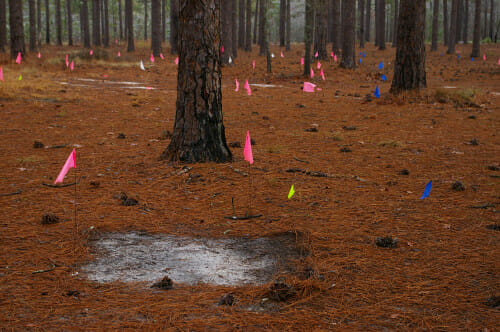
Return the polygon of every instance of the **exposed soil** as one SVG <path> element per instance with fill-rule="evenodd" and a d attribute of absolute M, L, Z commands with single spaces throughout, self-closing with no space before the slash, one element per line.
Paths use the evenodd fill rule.
<path fill-rule="evenodd" d="M 316 331 L 337 329 L 354 331 L 383 330 L 500 330 L 500 311 L 495 300 L 500 292 L 499 232 L 486 226 L 499 224 L 500 88 L 499 46 L 482 45 L 487 61 L 469 59 L 470 45 L 456 45 L 463 57 L 427 53 L 427 90 L 394 96 L 388 93 L 393 72 L 394 48 L 379 51 L 369 44 L 362 62 L 355 71 L 341 69 L 332 61 L 321 61 L 327 81 L 315 78 L 310 81 L 322 90 L 304 94 L 300 60 L 304 48 L 298 45 L 273 60 L 273 74 L 265 73 L 265 58 L 240 51 L 234 65 L 223 69 L 223 107 L 227 141 L 232 143 L 233 163 L 221 164 L 168 165 L 157 159 L 169 143 L 174 124 L 177 74 L 173 55 L 150 64 L 149 49 L 140 47 L 134 55 L 126 55 L 125 47 L 94 51 L 94 58 L 78 48 L 43 47 L 41 59 L 30 53 L 19 66 L 0 54 L 5 80 L 0 83 L 0 309 L 0 329 L 29 330 L 265 330 Z M 100 259 L 91 241 L 107 233 L 145 232 L 154 236 L 220 240 L 265 238 L 288 231 L 298 235 L 309 256 L 296 260 L 292 271 L 263 284 L 224 285 L 175 283 L 169 291 L 149 287 L 152 283 L 113 281 L 105 284 L 85 279 L 79 268 Z M 63 184 L 78 183 L 65 187 L 49 187 L 74 146 L 77 168 L 70 170 Z M 253 145 L 254 165 L 244 162 L 242 143 L 248 129 L 257 143 Z M 385 249 L 375 245 L 376 237 L 398 238 L 397 248 Z M 234 91 L 234 79 L 249 80 L 253 95 Z M 124 207 L 115 194 L 122 192 L 137 202 Z M 58 215 L 59 223 L 41 224 L 43 214 Z M 223 295 L 233 293 L 233 306 L 217 305 Z M 429 198 L 420 199 L 425 186 L 432 179 L 433 185 Z M 224 217 L 262 214 L 257 219 L 235 220 Z M 64 64 L 66 53 L 76 66 L 72 73 Z M 458 181 L 468 189 L 456 192 L 451 186 Z M 378 84 L 381 94 L 380 100 L 372 95 Z M 296 195 L 286 199 L 292 184 Z M 138 67 L 142 57 L 147 71 Z M 257 66 L 253 72 L 251 61 L 256 58 Z M 273 53 L 280 54 L 278 46 L 272 46 Z M 386 68 L 377 69 L 382 60 Z"/>

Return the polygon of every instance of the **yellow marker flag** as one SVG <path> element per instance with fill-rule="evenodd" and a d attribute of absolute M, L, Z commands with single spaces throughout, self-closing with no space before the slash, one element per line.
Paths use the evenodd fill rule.
<path fill-rule="evenodd" d="M 288 199 L 292 199 L 290 198 L 295 194 L 294 185 L 292 185 L 288 194 Z"/>
<path fill-rule="evenodd" d="M 20 75 L 18 79 L 20 82 L 22 79 L 22 75 Z"/>

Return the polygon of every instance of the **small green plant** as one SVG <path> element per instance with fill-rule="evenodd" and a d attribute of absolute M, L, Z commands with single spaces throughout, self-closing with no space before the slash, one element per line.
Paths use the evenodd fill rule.
<path fill-rule="evenodd" d="M 344 139 L 343 135 L 342 134 L 337 132 L 333 132 L 333 135 L 329 138 L 332 139 L 334 141 L 343 141 Z"/>
<path fill-rule="evenodd" d="M 17 161 L 19 164 L 34 163 L 40 162 L 42 160 L 39 157 L 35 156 L 26 156 L 28 157 L 18 158 Z"/>
<path fill-rule="evenodd" d="M 398 141 L 391 140 L 387 140 L 387 141 L 378 142 L 380 143 L 377 145 L 384 147 L 392 147 L 394 148 L 399 147 L 403 147 L 404 145 L 402 142 Z"/>

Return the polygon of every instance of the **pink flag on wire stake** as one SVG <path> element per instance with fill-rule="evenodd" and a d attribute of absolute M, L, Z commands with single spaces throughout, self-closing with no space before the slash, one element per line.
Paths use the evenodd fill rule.
<path fill-rule="evenodd" d="M 153 64 L 155 61 L 154 55 L 152 54 L 151 53 L 150 60 Z"/>
<path fill-rule="evenodd" d="M 321 68 L 321 64 L 318 60 L 317 65 L 317 69 L 320 69 Z"/>
<path fill-rule="evenodd" d="M 312 68 L 310 70 L 310 77 L 313 78 L 314 78 L 314 72 Z"/>
<path fill-rule="evenodd" d="M 22 56 L 20 51 L 17 56 L 16 61 L 17 64 L 21 64 L 22 60 Z"/>
<path fill-rule="evenodd" d="M 122 52 L 118 51 L 117 56 L 120 57 L 121 57 L 121 53 Z"/>
<path fill-rule="evenodd" d="M 76 168 L 76 156 L 75 149 L 73 149 L 73 150 L 68 157 L 64 165 L 56 179 L 54 183 L 54 184 L 61 183 L 63 182 L 64 178 L 66 175 L 70 168 Z"/>
<path fill-rule="evenodd" d="M 486 61 L 486 56 L 487 55 L 483 54 L 483 60 Z"/>
<path fill-rule="evenodd" d="M 256 66 L 256 62 L 254 59 L 252 62 L 252 67 L 254 70 Z"/>
<path fill-rule="evenodd" d="M 69 67 L 69 59 L 68 54 L 66 54 L 65 63 L 66 63 L 66 67 Z"/>
<path fill-rule="evenodd" d="M 316 58 L 318 58 L 319 54 L 317 50 L 314 56 Z"/>
<path fill-rule="evenodd" d="M 0 81 L 4 81 L 3 70 L 2 66 L 0 66 Z"/>
<path fill-rule="evenodd" d="M 73 60 L 70 64 L 70 70 L 73 71 L 74 69 L 74 62 Z"/>
<path fill-rule="evenodd" d="M 253 156 L 251 144 L 251 140 L 249 131 L 247 131 L 245 144 L 244 149 L 244 160 L 248 161 L 250 163 L 248 164 L 253 164 L 254 160 L 253 161 Z"/>
<path fill-rule="evenodd" d="M 163 53 L 160 53 L 160 57 L 163 61 L 164 60 L 164 56 Z"/>
<path fill-rule="evenodd" d="M 239 91 L 239 82 L 236 78 L 235 81 L 235 85 L 236 83 L 235 92 L 237 92 Z"/>
<path fill-rule="evenodd" d="M 282 50 L 281 52 L 281 57 L 284 58 L 285 57 Z"/>
<path fill-rule="evenodd" d="M 223 45 L 221 48 L 221 52 L 224 53 L 225 49 Z"/>
<path fill-rule="evenodd" d="M 334 58 L 334 62 L 337 62 L 337 56 L 335 53 Z"/>
<path fill-rule="evenodd" d="M 92 48 L 89 52 L 89 53 L 92 57 L 93 54 L 93 52 Z"/>
<path fill-rule="evenodd" d="M 332 59 L 334 56 L 334 52 L 332 50 L 331 55 Z"/>
<path fill-rule="evenodd" d="M 245 82 L 244 88 L 247 90 L 247 95 L 251 95 L 251 93 L 252 95 L 250 86 L 247 79 Z"/>
<path fill-rule="evenodd" d="M 39 60 L 41 58 L 41 54 L 39 51 L 37 56 Z"/>
<path fill-rule="evenodd" d="M 314 90 L 316 86 L 316 85 L 309 82 L 304 82 L 303 91 L 306 92 L 314 92 Z"/>
<path fill-rule="evenodd" d="M 177 66 L 179 63 L 179 57 L 176 57 L 175 61 L 174 61 Z"/>
<path fill-rule="evenodd" d="M 324 71 L 323 73 L 323 68 L 321 68 L 320 75 L 321 76 L 323 80 L 325 80 Z"/>
<path fill-rule="evenodd" d="M 300 61 L 302 66 L 304 65 L 304 58 L 301 57 Z"/>

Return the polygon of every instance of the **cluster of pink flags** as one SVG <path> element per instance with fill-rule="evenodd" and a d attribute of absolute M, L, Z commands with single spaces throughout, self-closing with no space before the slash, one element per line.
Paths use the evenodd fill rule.
<path fill-rule="evenodd" d="M 246 81 L 245 79 L 244 89 L 248 90 L 247 91 L 247 95 L 251 95 L 251 90 L 250 86 L 247 79 Z M 235 79 L 235 85 L 236 83 L 235 92 L 237 92 L 239 91 L 239 83 L 238 79 Z"/>

